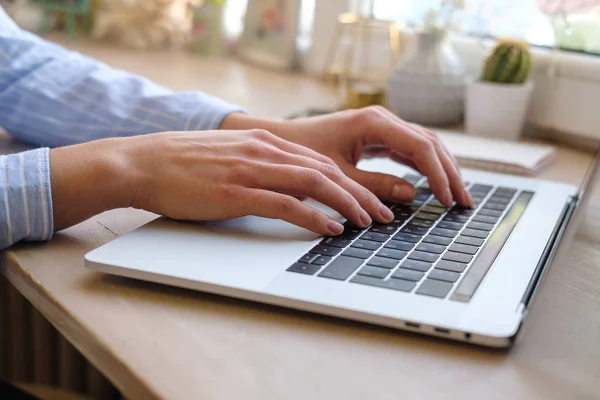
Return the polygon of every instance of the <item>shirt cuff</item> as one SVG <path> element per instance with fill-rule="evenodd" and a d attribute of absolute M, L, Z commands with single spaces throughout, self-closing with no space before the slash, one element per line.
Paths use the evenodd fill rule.
<path fill-rule="evenodd" d="M 241 107 L 201 92 L 180 92 L 169 96 L 166 111 L 171 115 L 178 116 L 177 121 L 172 127 L 172 131 L 194 131 L 217 130 L 226 116 L 232 113 L 247 113 L 245 109 Z"/>
<path fill-rule="evenodd" d="M 0 180 L 0 248 L 5 248 L 21 240 L 47 240 L 52 237 L 53 229 L 53 212 L 52 208 L 49 165 L 49 148 L 43 148 L 6 156 L 0 156 L 0 172 L 2 176 Z"/>

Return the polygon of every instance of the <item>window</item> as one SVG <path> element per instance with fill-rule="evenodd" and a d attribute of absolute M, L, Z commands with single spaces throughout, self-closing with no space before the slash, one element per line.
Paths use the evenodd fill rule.
<path fill-rule="evenodd" d="M 561 48 L 591 53 L 600 54 L 600 0 L 464 0 L 465 8 L 456 19 L 457 28 L 464 33 L 482 36 L 503 37 L 508 36 L 523 39 L 534 45 L 553 47 L 555 44 Z M 374 0 L 373 12 L 376 18 L 384 19 L 401 20 L 411 25 L 419 25 L 428 9 L 439 7 L 440 0 Z M 566 13 L 560 13 L 562 6 Z"/>

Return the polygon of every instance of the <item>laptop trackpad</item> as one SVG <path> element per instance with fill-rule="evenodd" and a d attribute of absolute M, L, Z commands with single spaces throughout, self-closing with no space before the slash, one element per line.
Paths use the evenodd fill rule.
<path fill-rule="evenodd" d="M 178 278 L 249 289 L 261 289 L 302 255 L 310 249 L 319 235 L 280 220 L 274 220 L 255 217 L 245 217 L 227 221 L 211 221 L 194 223 L 173 221 L 165 218 L 160 218 L 88 254 L 88 261 L 106 265 L 113 265 L 158 275 L 164 274 Z M 310 201 L 309 205 L 316 207 L 335 218 L 340 218 L 339 214 L 318 203 Z"/>

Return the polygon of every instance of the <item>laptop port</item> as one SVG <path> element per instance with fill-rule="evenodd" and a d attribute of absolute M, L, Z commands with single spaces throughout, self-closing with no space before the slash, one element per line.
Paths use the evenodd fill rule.
<path fill-rule="evenodd" d="M 409 322 L 405 322 L 405 326 L 407 327 L 419 329 L 420 328 L 420 324 Z"/>
<path fill-rule="evenodd" d="M 440 328 L 436 327 L 434 329 L 435 332 L 446 334 L 450 334 L 450 330 L 444 328 Z"/>

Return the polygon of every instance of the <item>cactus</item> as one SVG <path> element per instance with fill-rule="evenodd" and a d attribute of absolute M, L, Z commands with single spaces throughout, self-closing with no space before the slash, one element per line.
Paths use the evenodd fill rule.
<path fill-rule="evenodd" d="M 486 59 L 483 70 L 482 79 L 484 81 L 500 83 L 508 83 L 521 84 L 525 82 L 529 74 L 531 67 L 531 57 L 527 43 L 518 41 L 505 39 L 499 42 L 490 55 Z"/>

